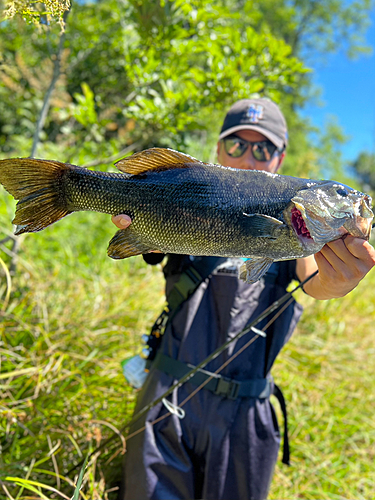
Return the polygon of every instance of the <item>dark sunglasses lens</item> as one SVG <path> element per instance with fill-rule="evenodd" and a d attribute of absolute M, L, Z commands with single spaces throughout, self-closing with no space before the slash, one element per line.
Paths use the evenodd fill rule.
<path fill-rule="evenodd" d="M 252 148 L 252 153 L 254 157 L 257 161 L 262 161 L 262 162 L 271 160 L 275 151 L 277 148 L 274 144 L 269 141 L 260 141 L 262 142 L 253 143 Z"/>
<path fill-rule="evenodd" d="M 224 141 L 225 150 L 228 155 L 232 157 L 237 158 L 243 155 L 247 148 L 247 143 L 243 141 L 239 138 L 233 137 L 228 137 L 230 138 L 225 138 Z"/>

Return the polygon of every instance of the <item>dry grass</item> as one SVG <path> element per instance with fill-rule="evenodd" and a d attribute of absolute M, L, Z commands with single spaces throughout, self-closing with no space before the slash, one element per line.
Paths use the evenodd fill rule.
<path fill-rule="evenodd" d="M 105 249 L 114 229 L 108 217 L 97 214 L 76 214 L 37 235 L 27 235 L 24 239 L 9 301 L 4 303 L 7 289 L 5 276 L 1 277 L 0 290 L 3 307 L 1 314 L 0 375 L 1 404 L 0 409 L 0 498 L 19 500 L 30 498 L 71 498 L 80 468 L 72 469 L 109 437 L 114 436 L 110 444 L 91 457 L 81 492 L 83 499 L 112 499 L 117 495 L 112 489 L 121 473 L 120 467 L 124 445 L 119 431 L 129 420 L 136 394 L 126 383 L 119 362 L 140 349 L 140 335 L 148 329 L 164 303 L 160 269 L 145 266 L 140 257 L 116 263 L 105 256 Z M 299 298 L 306 304 L 304 317 L 293 339 L 284 350 L 275 367 L 274 376 L 284 389 L 289 405 L 292 467 L 277 466 L 270 499 L 368 499 L 374 496 L 375 423 L 373 416 L 375 385 L 372 359 L 375 351 L 374 335 L 375 303 L 373 297 L 375 277 L 374 272 L 347 298 L 328 302 L 315 302 L 301 293 Z M 0 215 L 0 224 L 9 231 L 9 214 L 14 208 L 4 194 L 5 204 Z M 9 257 L 3 252 L 2 257 L 9 265 Z"/>
<path fill-rule="evenodd" d="M 50 486 L 70 497 L 73 493 L 72 484 L 79 472 L 79 467 L 67 477 L 68 472 L 106 439 L 115 434 L 116 439 L 92 458 L 85 479 L 81 497 L 91 498 L 108 498 L 108 490 L 119 474 L 123 451 L 123 440 L 118 431 L 127 421 L 132 411 L 135 397 L 134 391 L 127 385 L 121 371 L 120 362 L 140 349 L 139 335 L 146 332 L 164 302 L 160 270 L 145 265 L 141 258 L 122 262 L 113 262 L 105 256 L 106 245 L 113 231 L 108 217 L 96 217 L 92 214 L 80 214 L 60 223 L 60 230 L 51 228 L 38 235 L 28 235 L 23 241 L 17 275 L 13 279 L 11 299 L 2 314 L 0 354 L 1 359 L 0 389 L 1 393 L 0 424 L 2 451 L 0 458 L 0 478 L 9 494 L 2 490 L 0 498 L 26 498 L 30 494 L 15 477 L 28 479 L 40 483 L 43 487 L 28 482 L 23 485 L 42 491 L 49 498 L 58 498 L 59 494 L 45 488 Z M 74 222 L 89 226 L 96 240 L 90 241 L 90 234 L 84 230 L 77 236 L 73 226 Z"/>
<path fill-rule="evenodd" d="M 375 277 L 373 270 L 360 286 L 345 298 L 326 302 L 316 302 L 307 297 L 301 297 L 306 308 L 302 321 L 292 341 L 287 345 L 275 366 L 274 375 L 285 390 L 290 418 L 290 433 L 292 449 L 292 466 L 288 468 L 280 464 L 277 468 L 270 499 L 373 499 L 375 486 L 374 462 L 375 456 L 375 372 L 372 360 L 375 352 L 375 302 L 373 296 Z"/>

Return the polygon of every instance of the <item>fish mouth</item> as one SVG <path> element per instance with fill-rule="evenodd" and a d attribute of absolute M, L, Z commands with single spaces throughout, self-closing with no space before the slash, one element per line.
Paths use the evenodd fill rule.
<path fill-rule="evenodd" d="M 313 239 L 306 225 L 306 223 L 304 219 L 300 210 L 295 206 L 291 209 L 291 223 L 293 228 L 295 232 L 301 240 L 302 239 L 313 240 Z"/>
<path fill-rule="evenodd" d="M 373 219 L 374 215 L 371 209 L 371 204 L 372 200 L 370 196 L 365 195 L 358 203 L 354 214 L 352 218 L 347 221 L 343 226 L 353 236 L 369 240 L 371 233 Z"/>
<path fill-rule="evenodd" d="M 329 241 L 335 240 L 348 233 L 353 236 L 368 240 L 370 236 L 372 223 L 374 215 L 371 209 L 371 197 L 353 190 L 344 194 L 343 199 L 335 197 L 331 193 L 325 194 L 323 190 L 316 192 L 303 191 L 292 199 L 287 212 L 287 219 L 304 247 L 310 247 L 313 241 L 315 246 L 322 246 Z M 338 192 L 340 185 L 332 184 L 330 191 Z"/>
<path fill-rule="evenodd" d="M 319 211 L 311 210 L 296 200 L 292 200 L 294 203 L 290 210 L 290 222 L 301 243 L 305 247 L 309 249 L 313 243 L 315 250 L 319 247 L 319 250 L 325 243 L 339 238 L 350 231 L 343 225 L 346 219 L 332 218 L 329 220 L 325 214 L 317 213 Z"/>

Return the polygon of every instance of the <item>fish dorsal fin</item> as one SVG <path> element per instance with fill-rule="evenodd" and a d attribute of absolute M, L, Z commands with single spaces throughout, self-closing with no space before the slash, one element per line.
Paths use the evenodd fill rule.
<path fill-rule="evenodd" d="M 115 163 L 115 166 L 121 171 L 128 174 L 137 175 L 153 170 L 165 170 L 171 168 L 181 168 L 193 163 L 205 165 L 198 160 L 188 155 L 171 149 L 163 148 L 151 148 L 146 150 L 136 153 Z"/>

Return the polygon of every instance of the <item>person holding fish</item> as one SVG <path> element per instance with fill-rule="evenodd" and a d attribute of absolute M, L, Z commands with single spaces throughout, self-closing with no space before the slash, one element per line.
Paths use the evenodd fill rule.
<path fill-rule="evenodd" d="M 273 392 L 282 403 L 282 398 L 270 375 L 271 367 L 284 344 L 289 340 L 302 312 L 302 307 L 293 300 L 277 319 L 267 326 L 268 317 L 259 327 L 266 335 L 247 347 L 248 337 L 242 338 L 207 366 L 200 378 L 189 380 L 173 394 L 171 403 L 177 407 L 183 401 L 184 419 L 175 414 L 158 421 L 169 410 L 161 403 L 151 409 L 143 421 L 135 423 L 130 433 L 145 426 L 144 430 L 128 440 L 123 483 L 119 498 L 125 500 L 203 499 L 208 500 L 263 500 L 267 497 L 279 449 L 280 435 L 275 413 L 269 398 Z M 329 242 L 313 255 L 295 260 L 260 262 L 261 272 L 253 274 L 248 284 L 238 279 L 236 270 L 240 265 L 246 273 L 242 259 L 224 258 L 214 263 L 207 257 L 170 254 L 163 270 L 166 280 L 166 296 L 173 301 L 176 283 L 181 287 L 191 273 L 198 272 L 199 279 L 185 293 L 187 299 L 175 301 L 177 308 L 169 318 L 157 352 L 152 353 L 149 375 L 139 396 L 135 413 L 162 394 L 179 378 L 239 331 L 282 295 L 292 279 L 303 281 L 318 270 L 316 275 L 304 285 L 304 291 L 316 299 L 328 299 L 342 297 L 356 287 L 375 264 L 375 250 L 365 239 L 348 234 L 356 232 L 343 230 L 341 237 Z M 234 104 L 225 117 L 217 147 L 218 162 L 225 167 L 276 173 L 283 163 L 288 141 L 286 121 L 278 106 L 267 98 L 241 100 Z M 111 218 L 118 228 L 123 229 L 131 225 L 131 217 L 123 214 Z M 189 399 L 189 395 L 208 377 L 220 368 L 220 375 Z M 146 253 L 143 258 L 150 264 L 160 263 L 165 257 L 160 253 Z M 256 282 L 265 266 L 269 270 Z M 340 187 L 343 197 L 349 196 L 344 187 Z M 260 232 L 263 227 L 260 219 L 257 223 Z M 230 356 L 234 359 L 222 368 Z M 254 265 L 249 267 L 252 274 Z"/>
<path fill-rule="evenodd" d="M 108 256 L 119 259 L 142 254 L 147 263 L 158 264 L 168 254 L 164 270 L 168 311 L 160 315 L 149 337 L 149 373 L 138 398 L 136 413 L 148 406 L 215 351 L 234 338 L 233 342 L 173 393 L 171 397 L 150 408 L 144 419 L 135 420 L 128 438 L 121 500 L 203 499 L 208 500 L 264 500 L 267 496 L 280 445 L 280 434 L 270 395 L 275 394 L 285 411 L 283 396 L 269 373 L 281 349 L 290 338 L 302 312 L 301 306 L 292 299 L 274 317 L 265 319 L 247 334 L 237 338 L 238 333 L 285 294 L 286 287 L 294 279 L 301 281 L 316 273 L 304 286 L 304 291 L 316 299 L 340 298 L 356 287 L 375 264 L 375 250 L 368 242 L 373 216 L 370 197 L 338 182 L 295 178 L 276 174 L 283 162 L 288 142 L 286 121 L 278 106 L 269 99 L 243 99 L 234 104 L 225 117 L 217 146 L 218 166 L 204 163 L 183 153 L 163 148 L 153 148 L 136 153 L 115 163 L 121 173 L 94 171 L 54 160 L 15 158 L 0 160 L 0 183 L 18 200 L 14 222 L 17 234 L 40 231 L 75 211 L 88 210 L 111 214 L 118 230 L 108 246 Z M 288 462 L 288 447 L 284 446 L 283 462 Z"/>

